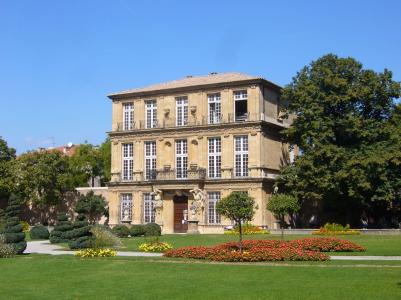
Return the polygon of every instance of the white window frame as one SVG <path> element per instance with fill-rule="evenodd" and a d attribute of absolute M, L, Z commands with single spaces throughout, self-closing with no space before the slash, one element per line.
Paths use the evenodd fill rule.
<path fill-rule="evenodd" d="M 144 144 L 144 152 L 145 172 L 145 180 L 157 179 L 156 178 L 156 150 L 157 152 L 156 145 L 156 141 L 145 141 Z"/>
<path fill-rule="evenodd" d="M 221 197 L 221 193 L 219 192 L 208 192 L 208 224 L 220 224 L 221 222 L 221 216 L 217 213 L 216 209 L 216 205 L 219 200 L 220 202 Z"/>
<path fill-rule="evenodd" d="M 234 98 L 234 110 L 233 108 L 234 114 L 234 120 L 235 122 L 240 121 L 245 121 L 241 119 L 237 119 L 236 105 L 235 102 L 238 101 L 247 101 L 247 107 L 248 105 L 248 95 L 247 90 L 239 90 L 233 92 Z M 247 120 L 249 117 L 248 112 L 246 112 L 246 116 L 245 120 Z"/>
<path fill-rule="evenodd" d="M 145 100 L 145 128 L 156 128 L 157 126 L 157 104 L 156 100 Z"/>
<path fill-rule="evenodd" d="M 123 130 L 125 131 L 134 129 L 134 104 L 131 102 L 127 103 L 123 103 Z"/>
<path fill-rule="evenodd" d="M 120 196 L 120 223 L 123 222 L 131 222 L 132 220 L 132 213 L 133 201 L 133 197 L 131 193 L 121 193 Z M 126 209 L 127 209 L 128 216 L 126 219 L 126 216 L 124 214 Z"/>
<path fill-rule="evenodd" d="M 176 145 L 176 179 L 187 179 L 188 175 L 188 145 L 187 140 L 183 139 L 185 140 L 177 140 L 175 141 Z"/>
<path fill-rule="evenodd" d="M 211 178 L 221 178 L 221 138 L 219 137 L 208 138 L 208 177 Z"/>
<path fill-rule="evenodd" d="M 134 155 L 133 157 L 134 150 L 133 147 L 133 143 L 125 143 L 123 144 L 122 145 L 122 180 L 125 181 L 132 181 L 133 179 Z"/>
<path fill-rule="evenodd" d="M 155 221 L 155 217 L 154 198 L 155 197 L 153 194 L 149 193 L 144 193 L 143 196 L 143 210 L 144 208 L 143 215 L 144 216 L 143 221 L 145 223 L 154 223 Z"/>
<path fill-rule="evenodd" d="M 221 122 L 221 94 L 219 93 L 216 93 L 212 94 L 208 94 L 208 123 L 211 124 L 217 124 Z"/>
<path fill-rule="evenodd" d="M 249 174 L 248 166 L 249 152 L 248 153 L 249 146 L 248 141 L 249 143 L 248 136 L 244 135 L 245 136 L 235 136 L 234 139 L 234 172 L 235 177 L 247 177 Z"/>
<path fill-rule="evenodd" d="M 185 96 L 181 96 L 183 97 L 176 97 L 176 126 L 184 126 L 188 124 L 188 98 Z"/>

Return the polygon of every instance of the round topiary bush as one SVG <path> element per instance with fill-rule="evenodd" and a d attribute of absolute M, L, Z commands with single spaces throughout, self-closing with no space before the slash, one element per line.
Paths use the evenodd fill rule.
<path fill-rule="evenodd" d="M 49 237 L 49 231 L 46 227 L 42 225 L 31 227 L 30 234 L 31 239 L 35 240 L 44 239 L 48 239 Z"/>
<path fill-rule="evenodd" d="M 72 249 L 78 249 L 87 248 L 91 246 L 92 238 L 91 227 L 88 222 L 85 215 L 80 213 L 77 217 L 75 222 L 73 224 L 73 230 L 64 233 L 63 236 L 68 239 L 70 240 L 68 244 L 71 250 Z"/>
<path fill-rule="evenodd" d="M 121 238 L 125 238 L 129 236 L 130 235 L 130 231 L 128 227 L 124 225 L 115 225 L 117 226 L 113 227 L 112 232 L 117 236 Z"/>
<path fill-rule="evenodd" d="M 141 236 L 145 234 L 145 226 L 143 225 L 133 225 L 130 229 L 130 235 L 133 236 Z"/>
<path fill-rule="evenodd" d="M 161 234 L 161 228 L 158 224 L 154 223 L 149 223 L 145 225 L 144 226 L 144 231 L 145 229 L 144 235 L 147 236 L 160 236 Z"/>

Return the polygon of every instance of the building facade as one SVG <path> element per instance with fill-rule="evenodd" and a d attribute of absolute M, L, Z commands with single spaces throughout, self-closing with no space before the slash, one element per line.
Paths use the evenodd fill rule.
<path fill-rule="evenodd" d="M 113 225 L 122 223 L 137 224 L 155 222 L 162 226 L 163 233 L 185 232 L 222 233 L 225 225 L 231 225 L 231 221 L 219 216 L 216 211 L 216 203 L 233 191 L 243 191 L 253 197 L 258 206 L 252 223 L 258 226 L 275 227 L 275 219 L 266 209 L 266 204 L 273 191 L 273 185 L 281 164 L 285 163 L 291 155 L 288 151 L 288 147 L 281 141 L 280 130 L 288 126 L 287 120 L 280 120 L 280 87 L 264 79 L 237 73 L 212 73 L 206 76 L 188 77 L 178 80 L 109 95 L 112 102 L 112 130 L 109 134 L 112 143 L 112 178 L 109 184 L 109 224 Z"/>

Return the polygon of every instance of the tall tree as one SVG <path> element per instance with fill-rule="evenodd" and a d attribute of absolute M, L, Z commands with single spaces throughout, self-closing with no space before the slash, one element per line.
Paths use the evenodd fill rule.
<path fill-rule="evenodd" d="M 103 196 L 99 195 L 95 195 L 93 191 L 89 191 L 86 195 L 80 195 L 78 200 L 76 204 L 76 211 L 84 213 L 87 217 L 90 224 L 95 224 L 102 216 L 107 214 L 107 204 Z"/>
<path fill-rule="evenodd" d="M 0 203 L 3 203 L 4 206 L 10 193 L 12 190 L 13 185 L 11 169 L 12 169 L 12 164 L 16 157 L 16 152 L 14 148 L 9 147 L 6 141 L 0 137 Z M 0 209 L 1 207 L 2 205 L 0 205 Z"/>
<path fill-rule="evenodd" d="M 293 193 L 302 200 L 304 208 L 308 205 L 316 206 L 318 210 L 324 210 L 328 218 L 335 219 L 344 223 L 358 224 L 362 211 L 373 213 L 376 207 L 388 208 L 391 201 L 395 200 L 400 189 L 400 181 L 394 178 L 394 172 L 399 169 L 399 160 L 401 151 L 399 138 L 394 135 L 395 128 L 400 126 L 392 121 L 396 112 L 393 101 L 401 95 L 400 84 L 392 79 L 392 73 L 387 70 L 379 73 L 363 68 L 362 64 L 352 58 L 340 58 L 335 55 L 329 54 L 304 67 L 283 90 L 282 101 L 287 104 L 284 108 L 285 116 L 295 115 L 292 126 L 284 132 L 288 143 L 300 146 L 303 154 L 297 158 L 294 164 L 284 167 L 278 181 L 281 192 Z M 391 151 L 387 150 L 391 145 Z"/>
<path fill-rule="evenodd" d="M 106 182 L 110 181 L 111 175 L 111 141 L 108 137 L 100 146 L 99 149 L 103 164 L 103 181 Z"/>
<path fill-rule="evenodd" d="M 23 154 L 16 159 L 14 170 L 14 177 L 15 183 L 18 188 L 18 192 L 26 204 L 30 204 L 43 210 L 45 215 L 48 207 L 59 204 L 64 198 L 66 193 L 73 190 L 72 180 L 68 162 L 68 157 L 57 151 L 51 152 L 41 151 L 39 152 L 30 152 Z M 44 222 L 47 218 L 44 214 L 42 218 Z"/>

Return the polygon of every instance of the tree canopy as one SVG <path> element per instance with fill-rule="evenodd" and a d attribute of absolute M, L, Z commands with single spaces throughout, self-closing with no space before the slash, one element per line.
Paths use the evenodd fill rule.
<path fill-rule="evenodd" d="M 392 79 L 392 74 L 388 69 L 381 72 L 364 69 L 361 63 L 352 58 L 342 58 L 330 54 L 320 58 L 302 69 L 282 91 L 282 102 L 288 104 L 284 107 L 285 117 L 295 115 L 293 123 L 284 133 L 287 142 L 300 147 L 302 154 L 291 165 L 284 167 L 278 180 L 280 192 L 292 193 L 300 199 L 304 207 L 314 208 L 309 212 L 322 211 L 326 213 L 326 218 L 356 225 L 362 213 L 370 213 L 377 222 L 380 217 L 374 213 L 388 211 L 391 202 L 397 200 L 401 187 L 399 176 L 401 159 L 400 122 L 400 107 L 395 107 L 395 100 L 401 96 L 400 84 Z M 304 208 L 304 214 L 308 214 Z"/>

